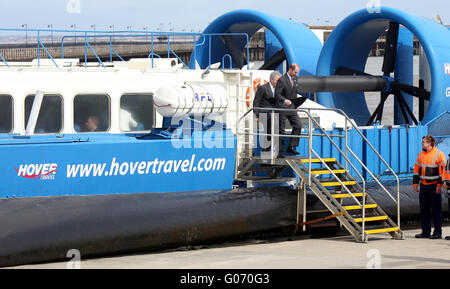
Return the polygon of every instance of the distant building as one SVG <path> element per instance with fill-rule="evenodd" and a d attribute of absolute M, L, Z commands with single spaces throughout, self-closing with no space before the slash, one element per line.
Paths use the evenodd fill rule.
<path fill-rule="evenodd" d="M 308 26 L 317 36 L 322 42 L 323 43 L 325 43 L 335 26 Z M 386 41 L 386 35 L 384 34 L 379 37 L 371 50 L 369 54 L 369 56 L 383 56 L 384 54 L 385 47 Z M 419 55 L 420 51 L 420 44 L 418 40 L 414 37 L 413 48 L 414 51 L 414 55 Z"/>

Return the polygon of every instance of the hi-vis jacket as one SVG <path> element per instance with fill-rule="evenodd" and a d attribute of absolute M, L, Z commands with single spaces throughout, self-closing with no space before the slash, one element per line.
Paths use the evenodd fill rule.
<path fill-rule="evenodd" d="M 438 187 L 442 186 L 442 181 L 446 175 L 445 172 L 446 166 L 446 162 L 445 155 L 434 146 L 429 152 L 422 151 L 419 155 L 415 164 L 414 168 L 413 185 L 417 186 L 420 182 L 425 185 L 438 184 Z"/>

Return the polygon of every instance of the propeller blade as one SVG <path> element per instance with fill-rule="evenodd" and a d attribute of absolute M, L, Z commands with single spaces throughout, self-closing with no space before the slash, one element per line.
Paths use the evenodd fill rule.
<path fill-rule="evenodd" d="M 384 105 L 388 95 L 383 96 L 386 97 L 380 102 L 381 106 L 377 115 L 376 120 L 381 123 L 383 115 Z"/>
<path fill-rule="evenodd" d="M 413 121 L 415 125 L 418 125 L 418 122 L 410 108 L 406 101 L 404 99 L 403 95 L 401 91 L 398 91 L 396 94 L 399 100 L 404 118 L 407 123 L 410 124 L 409 120 L 407 117 L 405 111 L 404 113 L 405 108 L 407 112 Z"/>
<path fill-rule="evenodd" d="M 385 53 L 384 57 L 382 70 L 385 76 L 387 76 L 394 72 L 397 50 L 398 37 L 399 27 L 399 23 L 394 22 L 390 22 L 389 24 L 389 28 L 387 32 L 385 49 Z"/>
<path fill-rule="evenodd" d="M 239 67 L 239 68 L 247 64 L 246 58 L 244 53 L 237 43 L 236 42 L 234 37 L 233 39 L 233 36 L 224 35 L 220 37 L 222 38 L 221 39 L 228 51 L 231 56 L 232 60 L 233 66 Z"/>
<path fill-rule="evenodd" d="M 370 119 L 367 124 L 367 126 L 373 125 L 372 124 L 374 120 L 376 116 L 377 118 L 377 120 L 381 122 L 383 112 L 384 104 L 386 100 L 390 94 L 390 92 L 381 92 L 381 97 L 380 102 L 373 114 L 372 114 Z"/>
<path fill-rule="evenodd" d="M 419 120 L 422 121 L 424 117 L 425 111 L 425 99 L 423 98 L 419 98 Z M 425 85 L 423 79 L 420 79 L 419 82 L 419 88 L 421 88 L 423 89 Z"/>
<path fill-rule="evenodd" d="M 259 70 L 272 70 L 276 69 L 279 65 L 283 63 L 284 60 L 286 60 L 286 56 L 283 48 L 279 50 L 272 56 L 272 57 L 259 68 Z"/>
<path fill-rule="evenodd" d="M 355 76 L 371 76 L 371 75 L 364 72 L 363 72 L 349 68 L 341 66 L 339 66 L 335 71 L 335 75 Z"/>
<path fill-rule="evenodd" d="M 410 120 L 409 119 L 406 111 L 405 108 L 404 102 L 402 102 L 402 97 L 400 93 L 398 92 L 396 92 L 395 95 L 399 101 L 398 103 L 401 110 L 404 121 L 404 123 L 409 124 L 410 124 Z"/>
<path fill-rule="evenodd" d="M 391 85 L 391 86 L 393 89 L 397 89 L 402 91 L 413 96 L 414 96 L 425 99 L 425 100 L 429 100 L 430 98 L 431 93 L 424 89 L 425 88 L 417 87 L 413 86 L 399 83 L 396 82 Z"/>

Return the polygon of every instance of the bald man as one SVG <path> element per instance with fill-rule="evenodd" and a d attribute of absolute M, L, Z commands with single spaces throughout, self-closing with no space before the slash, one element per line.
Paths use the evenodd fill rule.
<path fill-rule="evenodd" d="M 275 90 L 275 96 L 277 108 L 289 109 L 293 110 L 299 107 L 307 99 L 304 97 L 298 97 L 296 87 L 297 76 L 300 68 L 298 64 L 294 63 L 290 65 L 287 73 L 281 77 L 277 83 Z M 281 111 L 279 114 L 279 133 L 284 136 L 285 132 L 286 120 L 289 120 L 292 127 L 291 136 L 300 135 L 301 131 L 301 123 L 297 111 Z M 289 143 L 286 153 L 295 154 L 296 155 L 300 153 L 295 150 L 299 143 L 299 137 L 291 137 Z M 282 157 L 284 142 L 283 138 L 281 138 L 280 143 L 279 156 Z"/>

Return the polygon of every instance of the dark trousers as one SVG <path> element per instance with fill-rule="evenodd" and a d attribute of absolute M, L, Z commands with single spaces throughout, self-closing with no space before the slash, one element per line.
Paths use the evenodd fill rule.
<path fill-rule="evenodd" d="M 434 234 L 438 235 L 442 235 L 442 198 L 441 194 L 436 194 L 437 184 L 431 185 L 426 185 L 420 184 L 420 192 L 419 196 L 420 206 L 420 210 L 422 233 L 425 235 L 430 235 L 431 231 L 431 223 L 433 218 Z"/>
<path fill-rule="evenodd" d="M 272 122 L 272 112 L 268 111 L 260 113 L 259 114 L 259 119 L 260 123 L 264 128 L 264 133 L 267 134 L 271 134 L 272 132 L 271 126 Z M 265 136 L 262 138 L 260 138 L 261 146 L 267 150 L 270 146 L 271 136 Z M 275 119 L 275 124 L 278 118 L 278 114 L 276 112 L 274 115 Z M 278 130 L 275 126 L 274 130 L 274 134 L 278 134 Z"/>
<path fill-rule="evenodd" d="M 301 131 L 301 124 L 300 119 L 297 112 L 293 111 L 285 112 L 287 111 L 280 111 L 279 127 L 279 131 L 281 135 L 285 135 L 286 119 L 291 123 L 292 129 L 291 136 L 300 135 Z M 291 100 L 293 104 L 287 108 L 294 109 L 305 101 L 300 98 Z M 289 143 L 289 147 L 297 147 L 299 143 L 299 137 L 291 137 Z M 284 140 L 285 139 L 281 138 L 280 143 L 280 152 L 284 147 Z"/>
<path fill-rule="evenodd" d="M 447 188 L 447 193 L 448 201 L 447 199 L 448 205 L 448 214 L 450 217 L 450 188 L 448 190 Z"/>

